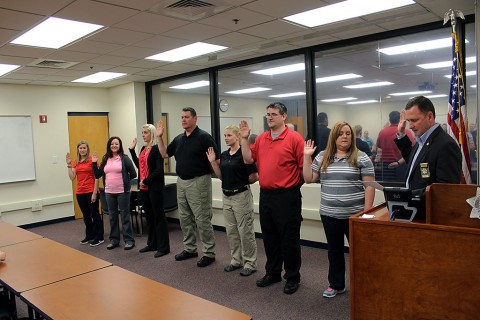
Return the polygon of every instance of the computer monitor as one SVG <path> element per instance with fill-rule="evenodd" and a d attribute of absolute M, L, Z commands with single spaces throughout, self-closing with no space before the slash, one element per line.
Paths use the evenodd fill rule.
<path fill-rule="evenodd" d="M 384 191 L 385 200 L 390 214 L 390 220 L 399 221 L 411 222 L 415 219 L 420 219 L 424 218 L 424 205 L 422 200 L 418 198 L 413 198 L 411 190 L 406 188 L 388 187 L 384 187 L 383 191 Z"/>

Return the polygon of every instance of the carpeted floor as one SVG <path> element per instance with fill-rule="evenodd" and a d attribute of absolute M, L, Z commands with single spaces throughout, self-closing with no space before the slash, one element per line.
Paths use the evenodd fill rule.
<path fill-rule="evenodd" d="M 349 289 L 347 285 L 347 292 L 332 299 L 322 298 L 322 292 L 328 286 L 327 275 L 328 263 L 326 250 L 307 247 L 302 247 L 301 285 L 298 291 L 292 295 L 283 294 L 284 281 L 265 288 L 256 288 L 255 281 L 264 275 L 265 257 L 262 240 L 257 238 L 258 252 L 258 272 L 249 277 L 241 277 L 238 270 L 228 273 L 222 269 L 230 260 L 229 249 L 225 232 L 215 231 L 216 243 L 216 262 L 205 268 L 197 268 L 195 259 L 178 262 L 174 260 L 174 255 L 182 251 L 182 234 L 179 224 L 170 223 L 170 231 L 171 253 L 161 258 L 153 258 L 153 252 L 143 253 L 137 251 L 146 245 L 146 235 L 136 237 L 136 247 L 130 251 L 126 251 L 121 247 L 110 251 L 106 250 L 109 228 L 107 218 L 105 222 L 106 242 L 96 248 L 78 243 L 84 237 L 84 225 L 82 220 L 64 222 L 28 229 L 31 231 L 74 248 L 110 262 L 116 265 L 162 283 L 236 310 L 252 315 L 253 319 L 263 320 L 300 319 L 350 319 Z M 27 316 L 27 310 L 24 302 L 18 301 L 19 317 Z M 348 255 L 346 255 L 347 271 L 347 284 L 349 283 Z M 135 295 L 139 293 L 126 291 L 117 294 Z M 158 306 L 158 319 L 162 319 L 160 306 Z M 201 248 L 198 249 L 201 257 Z"/>

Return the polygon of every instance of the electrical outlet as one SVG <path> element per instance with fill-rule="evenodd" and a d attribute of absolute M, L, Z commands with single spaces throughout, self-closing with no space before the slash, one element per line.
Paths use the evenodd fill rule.
<path fill-rule="evenodd" d="M 43 204 L 42 200 L 36 200 L 32 202 L 32 212 L 39 211 L 41 211 L 43 206 Z"/>

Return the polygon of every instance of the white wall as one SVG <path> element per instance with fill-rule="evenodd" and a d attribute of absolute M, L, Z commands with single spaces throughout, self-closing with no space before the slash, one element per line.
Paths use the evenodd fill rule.
<path fill-rule="evenodd" d="M 129 144 L 138 131 L 136 127 L 136 117 L 145 117 L 145 111 L 140 114 L 140 108 L 136 108 L 134 84 L 125 85 L 110 89 L 98 88 L 42 86 L 0 84 L 0 115 L 31 115 L 33 120 L 34 150 L 37 179 L 34 181 L 0 184 L 0 209 L 1 219 L 16 225 L 27 224 L 73 216 L 73 199 L 71 183 L 66 172 L 64 158 L 69 149 L 68 123 L 67 112 L 109 112 L 110 130 L 110 135 L 118 135 Z M 43 210 L 36 212 L 31 212 L 31 208 L 33 200 L 41 200 L 43 204 Z M 45 124 L 39 124 L 39 115 L 47 115 L 49 121 Z M 8 156 L 8 150 L 2 150 L 3 156 Z M 144 107 L 145 100 L 144 96 L 142 102 Z M 57 162 L 53 161 L 56 156 Z"/>

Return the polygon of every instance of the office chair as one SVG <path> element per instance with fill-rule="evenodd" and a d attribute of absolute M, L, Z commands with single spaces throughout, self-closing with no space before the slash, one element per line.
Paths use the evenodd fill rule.
<path fill-rule="evenodd" d="M 170 212 L 175 210 L 178 208 L 177 197 L 177 187 L 176 183 L 173 183 L 165 185 L 164 200 L 163 205 L 164 213 Z"/>
<path fill-rule="evenodd" d="M 101 213 L 102 223 L 103 221 L 103 217 L 106 213 L 107 216 L 109 214 L 108 209 L 107 201 L 106 200 L 105 191 L 103 187 L 99 187 L 100 197 L 101 209 Z"/>
<path fill-rule="evenodd" d="M 143 223 L 142 219 L 143 213 L 143 208 L 140 197 L 140 192 L 138 191 L 131 190 L 130 199 L 130 211 L 132 219 L 132 223 L 138 234 L 141 235 L 143 234 Z M 136 223 L 136 228 L 135 226 Z"/>

